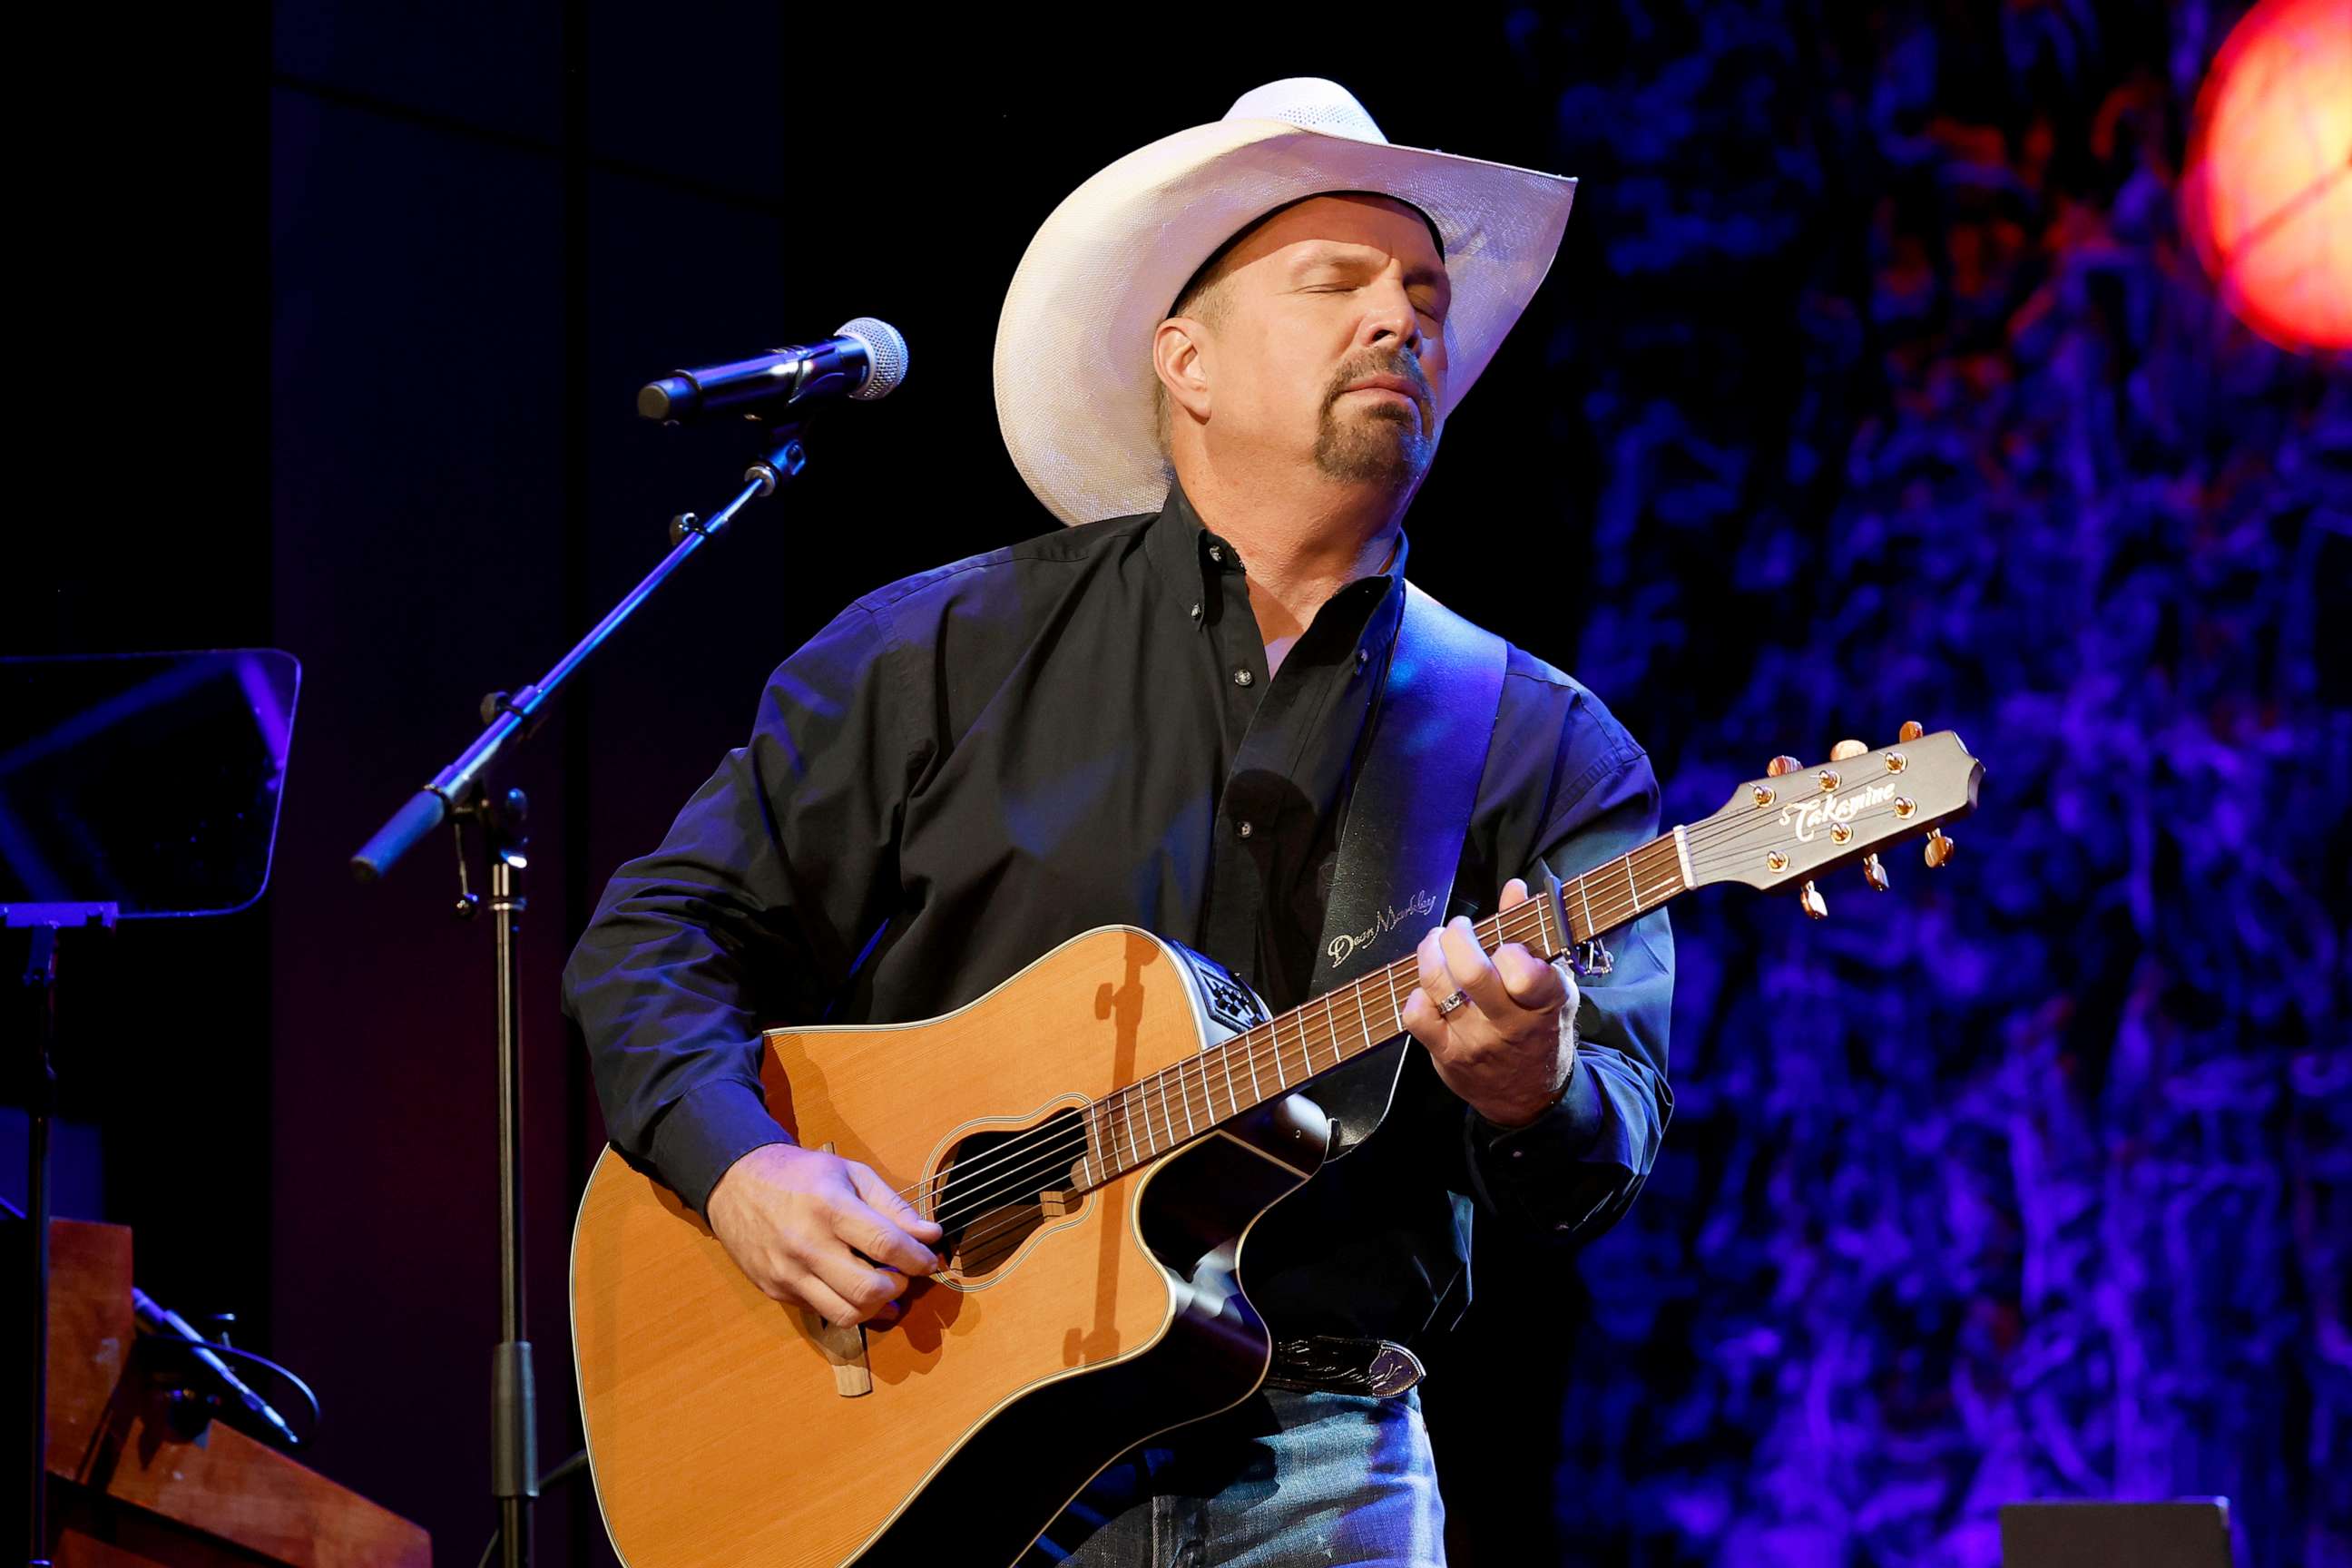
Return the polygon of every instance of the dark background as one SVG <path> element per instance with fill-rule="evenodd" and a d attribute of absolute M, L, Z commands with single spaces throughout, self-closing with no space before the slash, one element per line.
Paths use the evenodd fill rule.
<path fill-rule="evenodd" d="M 906 387 L 819 426 L 807 479 L 698 560 L 642 614 L 504 776 L 533 799 L 526 1006 L 531 1315 L 548 1465 L 575 1447 L 562 1279 L 572 1205 L 601 1137 L 583 1060 L 555 1006 L 560 963 L 614 865 L 647 846 L 747 725 L 765 673 L 846 600 L 896 576 L 1049 528 L 1001 448 L 987 378 L 998 303 L 1035 225 L 1100 165 L 1286 74 L 1340 79 L 1394 139 L 1584 177 L 1553 275 L 1459 416 L 1409 522 L 1425 585 L 1594 686 L 1654 754 L 1673 821 L 1710 812 L 1772 754 L 1950 725 L 1989 763 L 1985 805 L 1946 872 L 1892 856 L 1893 895 L 1835 882 L 1826 925 L 1732 889 L 1680 909 L 1675 1126 L 1634 1215 L 1573 1258 L 1482 1236 L 1478 1301 L 1426 1388 L 1457 1562 L 1990 1563 L 1996 1506 L 2021 1497 L 2231 1494 L 2243 1564 L 2352 1561 L 2352 1055 L 2345 1048 L 2352 410 L 2343 363 L 2282 353 L 2230 320 L 2185 249 L 2172 205 L 2197 81 L 2241 6 L 2061 3 L 1446 9 L 1273 24 L 1215 14 L 1071 32 L 1030 17 L 960 34 L 877 8 L 543 4 L 280 6 L 268 30 L 90 33 L 57 59 L 29 330 L 76 352 L 31 355 L 48 404 L 19 430 L 48 493 L 13 526 L 1 653 L 276 645 L 305 667 L 272 889 L 245 914 L 130 928 L 79 957 L 60 1068 L 76 1132 L 64 1207 L 135 1225 L 142 1284 L 182 1310 L 222 1309 L 325 1394 L 318 1467 L 432 1529 L 442 1562 L 470 1563 L 488 1528 L 486 1366 L 496 1327 L 489 939 L 456 921 L 445 840 L 362 889 L 345 857 L 472 733 L 480 693 L 532 678 L 659 555 L 667 517 L 723 500 L 750 452 L 740 435 L 643 425 L 631 395 L 650 375 L 884 316 L 913 344 Z M 541 1505 L 543 1562 L 605 1561 L 592 1500 L 575 1486 Z"/>

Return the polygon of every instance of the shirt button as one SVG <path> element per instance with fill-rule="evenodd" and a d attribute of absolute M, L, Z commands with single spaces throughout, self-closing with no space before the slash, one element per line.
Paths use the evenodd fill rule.
<path fill-rule="evenodd" d="M 1254 683 L 1254 673 L 1246 668 L 1237 668 L 1234 672 L 1233 679 L 1235 685 L 1245 689 Z"/>
<path fill-rule="evenodd" d="M 1191 607 L 1190 614 L 1192 618 L 1196 621 L 1202 618 L 1204 607 L 1201 602 L 1194 602 Z"/>
<path fill-rule="evenodd" d="M 1508 1152 L 1511 1159 L 1515 1161 L 1522 1159 L 1526 1152 L 1523 1147 L 1514 1147 Z"/>
<path fill-rule="evenodd" d="M 1215 563 L 1221 563 L 1223 559 L 1223 553 L 1220 546 L 1213 544 L 1208 547 L 1208 553 L 1211 560 Z"/>
<path fill-rule="evenodd" d="M 1254 825 L 1245 819 L 1237 824 L 1237 834 L 1244 839 L 1249 838 L 1254 834 Z"/>
<path fill-rule="evenodd" d="M 1369 657 L 1369 650 L 1360 647 L 1356 651 L 1355 660 L 1357 668 L 1360 671 L 1367 667 Z"/>

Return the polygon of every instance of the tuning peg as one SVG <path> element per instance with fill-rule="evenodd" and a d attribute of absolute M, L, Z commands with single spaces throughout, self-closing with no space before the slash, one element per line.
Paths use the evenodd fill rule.
<path fill-rule="evenodd" d="M 1796 757 L 1783 753 L 1777 756 L 1768 764 L 1767 776 L 1780 776 L 1798 770 L 1803 765 Z"/>
<path fill-rule="evenodd" d="M 1900 727 L 1898 733 L 1898 742 L 1906 743 L 1919 739 L 1924 733 L 1924 728 L 1916 721 L 1906 721 Z"/>
<path fill-rule="evenodd" d="M 1825 900 L 1812 880 L 1809 879 L 1803 883 L 1799 896 L 1801 906 L 1808 916 L 1817 920 L 1826 918 L 1827 911 Z"/>
<path fill-rule="evenodd" d="M 1890 881 L 1878 856 L 1874 853 L 1865 857 L 1862 864 L 1863 873 L 1867 883 L 1874 891 L 1885 892 L 1890 889 Z"/>
<path fill-rule="evenodd" d="M 1931 829 L 1924 847 L 1925 862 L 1929 868 L 1938 868 L 1949 862 L 1956 850 L 1956 843 L 1938 828 Z"/>
<path fill-rule="evenodd" d="M 1830 761 L 1844 761 L 1867 752 L 1870 748 L 1860 740 L 1851 738 L 1838 742 L 1830 753 Z"/>

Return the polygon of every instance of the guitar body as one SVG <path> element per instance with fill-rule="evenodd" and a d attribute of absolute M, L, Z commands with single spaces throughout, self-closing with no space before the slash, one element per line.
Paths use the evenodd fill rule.
<path fill-rule="evenodd" d="M 927 1213 L 976 1215 L 948 1231 L 951 1268 L 912 1285 L 889 1328 L 843 1331 L 767 1298 L 744 1278 L 700 1218 L 658 1182 L 608 1149 L 593 1173 L 578 1218 L 572 1254 L 572 1328 L 583 1416 L 598 1496 L 616 1550 L 633 1568 L 695 1568 L 700 1564 L 1012 1563 L 1094 1475 L 1138 1441 L 1237 1403 L 1257 1388 L 1270 1363 L 1270 1336 L 1238 1289 L 1239 1251 L 1251 1223 L 1322 1163 L 1329 1128 L 1311 1103 L 1288 1095 L 1082 1194 L 1056 1194 L 1048 1169 L 1013 1191 L 999 1180 L 1007 1167 L 1036 1164 L 988 1152 L 998 1139 L 1071 1130 L 1054 1148 L 1082 1152 L 1074 1109 L 1198 1053 L 1263 1015 L 1262 1004 L 1207 959 L 1132 927 L 1107 927 L 1073 938 L 965 1009 L 921 1024 L 772 1032 L 765 1077 L 768 1106 L 798 1142 L 867 1163 Z"/>
<path fill-rule="evenodd" d="M 1292 1088 L 1349 1084 L 1342 1064 L 1367 1061 L 1346 1110 L 1359 1137 L 1377 1124 L 1396 1069 L 1369 1060 L 1402 1037 L 1404 1003 L 1420 983 L 1413 956 L 1330 988 L 1280 1018 L 1213 961 L 1139 929 L 1111 925 L 1072 938 L 967 1008 L 921 1024 L 771 1032 L 764 1082 L 768 1108 L 801 1143 L 864 1162 L 946 1227 L 950 1268 L 908 1289 L 898 1321 L 873 1331 L 837 1328 L 767 1299 L 743 1277 L 698 1217 L 657 1182 L 608 1151 L 593 1173 L 580 1212 L 572 1256 L 573 1348 L 591 1461 L 609 1533 L 631 1568 L 689 1568 L 746 1563 L 818 1568 L 921 1562 L 1011 1564 L 1090 1479 L 1138 1441 L 1239 1403 L 1270 1367 L 1271 1337 L 1238 1287 L 1245 1240 L 1257 1216 L 1312 1177 L 1333 1148 L 1333 1123 Z M 1515 941 L 1549 960 L 1702 884 L 1802 885 L 1809 912 L 1821 912 L 1811 879 L 1856 862 L 1883 889 L 1875 848 L 1925 834 L 1930 868 L 1954 853 L 1940 826 L 1974 810 L 1983 769 L 1955 734 L 1906 723 L 1895 747 L 1843 746 L 1815 771 L 1782 765 L 1738 787 L 1723 808 L 1487 918 L 1474 930 L 1485 952 Z"/>

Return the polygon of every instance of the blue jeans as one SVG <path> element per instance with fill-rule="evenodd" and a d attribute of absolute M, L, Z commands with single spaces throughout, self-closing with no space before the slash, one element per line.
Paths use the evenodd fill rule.
<path fill-rule="evenodd" d="M 1021 1568 L 1294 1568 L 1360 1565 L 1363 1568 L 1444 1568 L 1443 1507 L 1417 1390 L 1397 1398 L 1265 1388 L 1230 1411 L 1174 1429 L 1123 1455 L 1076 1498 L 1021 1561 Z"/>

